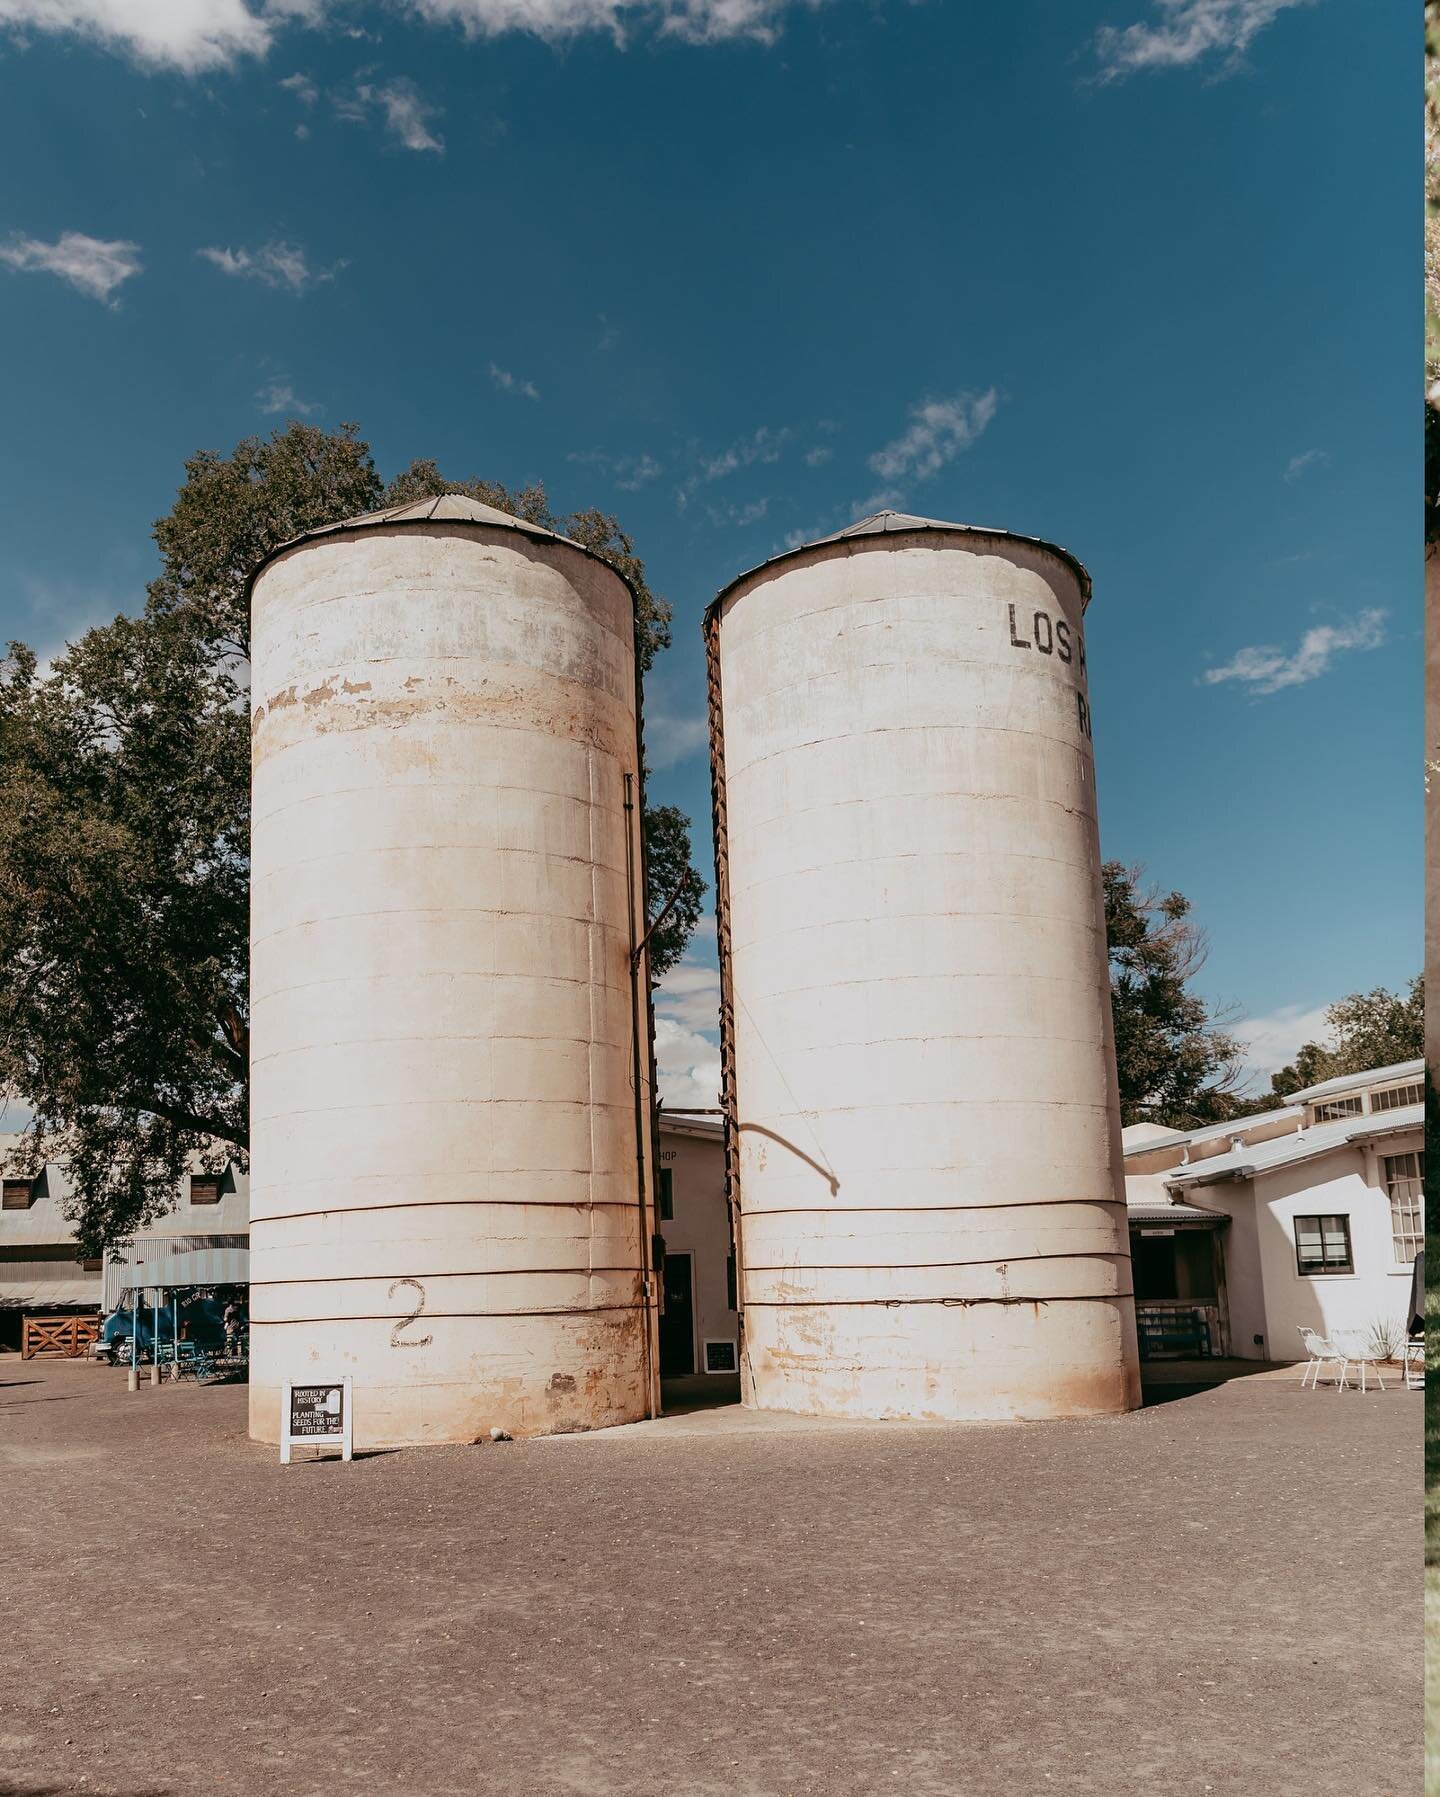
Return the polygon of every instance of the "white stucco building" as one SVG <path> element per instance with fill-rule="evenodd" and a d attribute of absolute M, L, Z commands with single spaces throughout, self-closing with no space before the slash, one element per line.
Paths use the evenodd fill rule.
<path fill-rule="evenodd" d="M 1140 1124 L 1124 1131 L 1127 1198 L 1142 1355 L 1200 1352 L 1279 1361 L 1303 1358 L 1300 1330 L 1370 1332 L 1406 1325 L 1414 1255 L 1423 1248 L 1423 1062 L 1417 1060 L 1330 1080 L 1295 1094 L 1287 1107 L 1183 1133 Z"/>

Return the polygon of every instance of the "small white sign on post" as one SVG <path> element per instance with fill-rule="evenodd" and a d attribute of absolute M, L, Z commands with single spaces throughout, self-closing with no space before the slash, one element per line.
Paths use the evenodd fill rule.
<path fill-rule="evenodd" d="M 287 1381 L 283 1386 L 281 1429 L 281 1463 L 290 1464 L 294 1445 L 340 1446 L 344 1461 L 352 1460 L 353 1419 L 352 1414 L 352 1380 L 346 1377 L 338 1381 L 300 1383 Z"/>

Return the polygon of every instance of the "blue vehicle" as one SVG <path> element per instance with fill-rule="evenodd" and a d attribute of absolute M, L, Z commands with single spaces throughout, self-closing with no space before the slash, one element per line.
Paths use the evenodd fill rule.
<path fill-rule="evenodd" d="M 96 1350 L 98 1357 L 108 1357 L 114 1364 L 130 1360 L 133 1337 L 138 1359 L 149 1361 L 154 1355 L 154 1310 L 142 1303 L 137 1314 L 129 1308 L 118 1308 L 105 1318 Z M 201 1347 L 218 1350 L 224 1343 L 223 1305 L 217 1298 L 199 1297 L 181 1303 L 179 1309 L 179 1330 L 181 1341 L 190 1341 Z M 159 1311 L 159 1341 L 162 1354 L 170 1350 L 175 1336 L 175 1309 L 166 1304 Z"/>

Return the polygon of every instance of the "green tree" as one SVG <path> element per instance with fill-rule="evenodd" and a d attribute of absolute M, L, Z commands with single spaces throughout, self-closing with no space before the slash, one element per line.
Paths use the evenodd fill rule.
<path fill-rule="evenodd" d="M 556 519 L 539 484 L 512 493 L 496 482 L 448 482 L 432 462 L 416 462 L 386 488 L 355 425 L 330 432 L 295 422 L 265 439 L 247 438 L 227 457 L 205 450 L 190 458 L 173 508 L 154 528 L 162 569 L 149 586 L 144 614 L 89 631 L 42 674 L 31 651 L 14 643 L 0 670 L 0 1071 L 0 1088 L 31 1106 L 35 1117 L 15 1164 L 67 1161 L 76 1190 L 75 1219 L 82 1254 L 123 1238 L 164 1212 L 191 1155 L 244 1161 L 248 1143 L 248 613 L 244 581 L 255 564 L 279 544 L 317 526 L 427 495 L 459 490 L 574 538 L 614 565 L 636 589 L 636 652 L 642 671 L 669 642 L 670 607 L 651 591 L 632 542 L 613 517 L 593 509 Z M 654 979 L 683 954 L 706 886 L 689 861 L 689 821 L 672 806 L 645 811 L 649 916 L 679 892 L 651 944 Z"/>
<path fill-rule="evenodd" d="M 1102 869 L 1122 1124 L 1148 1121 L 1183 1130 L 1230 1116 L 1236 1104 L 1233 1091 L 1241 1076 L 1242 1048 L 1188 984 L 1204 965 L 1207 945 L 1184 895 L 1144 884 L 1144 868 L 1110 861 Z"/>
<path fill-rule="evenodd" d="M 1272 1075 L 1269 1101 L 1283 1100 L 1293 1093 L 1332 1078 L 1361 1073 L 1418 1058 L 1424 1054 L 1424 975 L 1415 977 L 1404 994 L 1382 988 L 1346 996 L 1327 1007 L 1326 1020 L 1332 1041 L 1304 1043 L 1293 1062 Z"/>

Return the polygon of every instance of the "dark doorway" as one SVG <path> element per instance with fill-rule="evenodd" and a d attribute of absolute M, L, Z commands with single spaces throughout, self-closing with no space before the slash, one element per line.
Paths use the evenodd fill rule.
<path fill-rule="evenodd" d="M 670 1378 L 693 1375 L 695 1370 L 692 1281 L 692 1256 L 688 1253 L 667 1253 L 664 1260 L 663 1279 L 664 1301 L 660 1324 L 660 1368 L 662 1377 Z"/>

